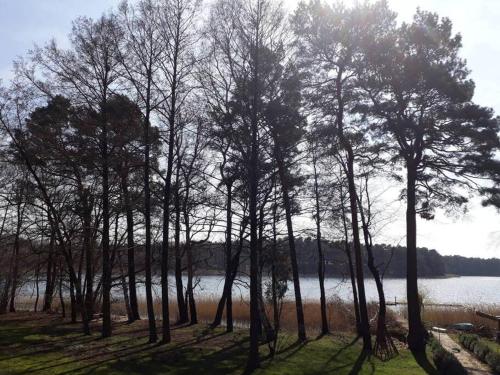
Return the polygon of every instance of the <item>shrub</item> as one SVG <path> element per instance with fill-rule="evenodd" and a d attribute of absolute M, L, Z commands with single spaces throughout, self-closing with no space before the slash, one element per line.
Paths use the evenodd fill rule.
<path fill-rule="evenodd" d="M 500 373 L 500 354 L 490 350 L 488 354 L 486 356 L 486 362 L 496 373 Z"/>
<path fill-rule="evenodd" d="M 488 353 L 489 355 L 490 349 L 487 344 L 483 343 L 485 342 L 477 341 L 475 344 L 473 351 L 474 353 L 481 361 L 486 362 L 486 357 Z"/>
<path fill-rule="evenodd" d="M 433 360 L 440 374 L 447 375 L 466 375 L 467 371 L 465 369 L 462 365 L 453 354 L 445 350 L 438 341 L 431 337 L 430 346 Z"/>
<path fill-rule="evenodd" d="M 471 334 L 459 334 L 459 340 L 460 344 L 465 348 L 476 355 L 478 359 L 488 364 L 496 373 L 500 374 L 500 354 L 493 351 L 489 345 L 483 340 L 479 336 Z"/>
<path fill-rule="evenodd" d="M 463 333 L 459 335 L 459 341 L 461 345 L 470 351 L 473 352 L 477 343 L 479 342 L 479 338 L 477 335 L 469 334 L 465 334 Z"/>

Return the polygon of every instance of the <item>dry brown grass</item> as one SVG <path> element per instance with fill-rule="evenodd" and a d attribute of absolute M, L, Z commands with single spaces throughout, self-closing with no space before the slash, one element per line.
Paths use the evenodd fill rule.
<path fill-rule="evenodd" d="M 340 332 L 355 332 L 355 318 L 353 304 L 339 299 L 333 299 L 327 302 L 327 313 L 329 325 L 331 331 Z M 319 331 L 321 326 L 321 314 L 319 301 L 305 301 L 303 305 L 306 327 L 308 331 Z M 200 323 L 211 323 L 215 315 L 218 303 L 218 299 L 207 298 L 196 300 L 198 319 Z M 297 325 L 296 318 L 295 301 L 285 301 L 283 305 L 280 324 L 282 329 L 292 331 L 296 330 Z M 245 327 L 248 326 L 250 319 L 249 301 L 241 300 L 235 300 L 233 303 L 233 318 L 236 325 Z M 112 309 L 113 313 L 117 315 L 125 315 L 126 311 L 122 302 L 113 304 Z M 173 321 L 177 320 L 178 314 L 176 303 L 170 303 L 170 314 Z M 375 318 L 378 308 L 377 304 L 372 303 L 368 305 L 369 316 Z M 139 305 L 141 316 L 147 316 L 146 304 L 144 300 L 140 300 Z M 161 313 L 161 302 L 158 298 L 155 302 L 155 313 L 158 318 Z M 271 320 L 272 318 L 272 306 L 265 306 Z M 388 310 L 388 321 L 394 321 L 392 312 Z M 223 315 L 223 322 L 225 319 L 225 312 Z"/>
<path fill-rule="evenodd" d="M 330 330 L 334 332 L 355 332 L 355 318 L 353 305 L 338 298 L 333 298 L 327 302 L 327 314 Z M 309 332 L 319 332 L 321 325 L 321 314 L 319 301 L 304 301 L 303 305 L 306 328 Z M 199 323 L 212 323 L 217 307 L 218 299 L 210 298 L 196 300 Z M 297 330 L 295 301 L 284 301 L 280 324 L 282 329 L 290 331 Z M 250 319 L 249 302 L 244 300 L 233 300 L 233 318 L 237 326 L 244 327 L 248 326 Z M 117 299 L 112 302 L 112 314 L 118 316 L 126 316 L 126 311 L 123 300 Z M 16 303 L 18 310 L 33 310 L 34 299 L 26 298 L 17 298 Z M 175 322 L 178 317 L 177 305 L 174 301 L 169 304 L 171 320 Z M 156 318 L 161 320 L 161 302 L 160 298 L 155 298 L 154 307 Z M 147 318 L 147 308 L 145 299 L 139 299 L 139 310 L 142 317 Z M 368 306 L 369 315 L 372 319 L 376 318 L 378 305 L 371 302 Z M 61 313 L 59 297 L 53 301 L 53 311 Z M 67 316 L 70 316 L 70 303 L 67 299 L 65 303 Z M 272 306 L 266 306 L 269 318 L 272 319 Z M 393 314 L 389 309 L 388 316 L 388 322 L 394 321 Z M 226 317 L 223 313 L 223 323 Z M 42 306 L 40 300 L 39 309 Z"/>

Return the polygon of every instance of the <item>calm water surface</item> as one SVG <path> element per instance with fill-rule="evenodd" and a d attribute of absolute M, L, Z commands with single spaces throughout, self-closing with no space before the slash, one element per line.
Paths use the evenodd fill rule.
<path fill-rule="evenodd" d="M 500 277 L 451 277 L 453 278 L 430 279 L 419 279 L 419 289 L 426 299 L 435 303 L 454 304 L 500 304 Z M 224 279 L 220 276 L 201 276 L 195 293 L 200 297 L 211 298 L 219 298 L 223 289 Z M 345 300 L 352 300 L 352 290 L 350 281 L 338 278 L 325 278 L 325 285 L 327 298 L 337 296 Z M 406 279 L 384 279 L 384 288 L 387 300 L 394 301 L 395 297 L 399 301 L 406 301 Z M 300 279 L 302 295 L 305 300 L 319 300 L 320 295 L 318 279 L 313 277 L 303 277 Z M 234 287 L 233 291 L 236 298 L 249 298 L 249 292 L 247 288 L 249 278 L 240 278 L 239 282 Z M 378 298 L 375 283 L 372 279 L 366 279 L 365 284 L 367 300 L 375 302 Z M 286 298 L 294 299 L 293 283 L 289 282 Z M 175 285 L 172 277 L 169 285 Z M 143 295 L 143 287 L 139 292 Z"/>
<path fill-rule="evenodd" d="M 434 303 L 471 305 L 478 304 L 500 304 L 500 277 L 454 277 L 438 279 L 419 279 L 419 289 L 425 296 L 426 300 Z M 218 299 L 222 293 L 224 281 L 223 276 L 199 276 L 195 292 L 198 298 L 213 298 Z M 352 300 L 352 289 L 348 280 L 337 278 L 325 278 L 325 285 L 327 298 L 339 297 L 344 300 Z M 387 300 L 392 301 L 396 300 L 401 302 L 406 300 L 406 279 L 384 279 L 384 288 Z M 318 279 L 313 277 L 302 277 L 300 281 L 303 300 L 319 300 L 320 295 Z M 249 281 L 248 277 L 241 277 L 233 288 L 234 298 L 248 299 L 249 295 L 248 286 Z M 375 284 L 372 279 L 366 279 L 365 284 L 367 300 L 374 301 L 378 300 Z M 23 286 L 20 294 L 28 298 L 33 295 L 34 283 L 28 283 Z M 294 299 L 293 283 L 289 282 L 288 289 L 285 298 Z M 170 292 L 175 299 L 175 279 L 171 276 L 169 282 L 171 288 Z M 113 288 L 113 295 L 119 299 L 122 295 L 122 290 L 118 286 Z M 138 296 L 145 298 L 144 286 L 141 282 L 138 286 Z M 155 279 L 154 294 L 160 297 L 159 279 Z M 44 286 L 40 282 L 40 293 L 44 291 Z M 184 288 L 187 282 L 184 277 Z M 269 280 L 265 279 L 263 285 Z"/>

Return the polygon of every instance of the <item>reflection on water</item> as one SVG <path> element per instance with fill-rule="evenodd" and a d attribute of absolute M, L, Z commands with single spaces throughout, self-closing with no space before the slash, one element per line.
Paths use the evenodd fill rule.
<path fill-rule="evenodd" d="M 439 279 L 419 279 L 419 286 L 420 290 L 427 300 L 435 303 L 454 304 L 500 304 L 500 277 L 454 277 Z M 219 298 L 222 292 L 224 281 L 223 276 L 200 276 L 196 291 L 197 298 Z M 327 297 L 338 296 L 345 300 L 352 300 L 352 289 L 348 280 L 337 278 L 325 278 L 325 286 Z M 384 288 L 387 300 L 392 302 L 396 298 L 398 302 L 406 301 L 406 284 L 405 279 L 384 279 Z M 320 295 L 318 279 L 313 277 L 301 277 L 301 287 L 302 295 L 305 300 L 319 300 Z M 233 289 L 234 297 L 248 299 L 249 294 L 248 287 L 249 277 L 240 277 Z M 377 293 L 375 283 L 371 278 L 365 281 L 367 301 L 377 301 Z M 23 286 L 21 293 L 24 297 L 30 297 L 33 292 L 33 283 L 28 283 Z M 294 299 L 293 285 L 290 281 L 286 298 Z M 175 279 L 171 276 L 169 280 L 172 297 L 174 297 Z M 138 286 L 138 295 L 145 298 L 144 286 L 141 282 Z M 156 279 L 154 290 L 156 296 L 160 296 L 159 279 Z M 113 294 L 117 297 L 121 296 L 121 288 L 117 286 L 113 290 Z M 43 292 L 43 283 L 40 283 L 40 291 Z M 184 277 L 184 287 L 187 282 Z"/>

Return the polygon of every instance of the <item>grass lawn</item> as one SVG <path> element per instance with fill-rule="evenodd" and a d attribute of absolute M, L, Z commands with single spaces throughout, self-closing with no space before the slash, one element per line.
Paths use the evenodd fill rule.
<path fill-rule="evenodd" d="M 183 374 L 242 374 L 245 365 L 248 348 L 248 338 L 246 330 L 228 334 L 221 330 L 207 331 L 203 325 L 187 327 L 174 327 L 171 345 L 156 345 L 147 343 L 147 322 L 142 321 L 131 324 L 115 322 L 113 338 L 101 339 L 95 325 L 93 336 L 85 336 L 79 332 L 80 326 L 70 324 L 53 315 L 26 313 L 19 313 L 0 316 L 0 374 Z M 398 357 L 386 362 L 382 362 L 373 357 L 363 356 L 361 349 L 361 344 L 349 335 L 331 335 L 319 339 L 313 338 L 303 345 L 296 345 L 293 335 L 282 335 L 279 344 L 279 354 L 273 359 L 268 358 L 267 345 L 261 345 L 262 367 L 254 374 L 402 374 L 406 375 L 436 373 L 432 365 L 424 357 L 417 362 L 410 352 L 402 347 Z"/>

